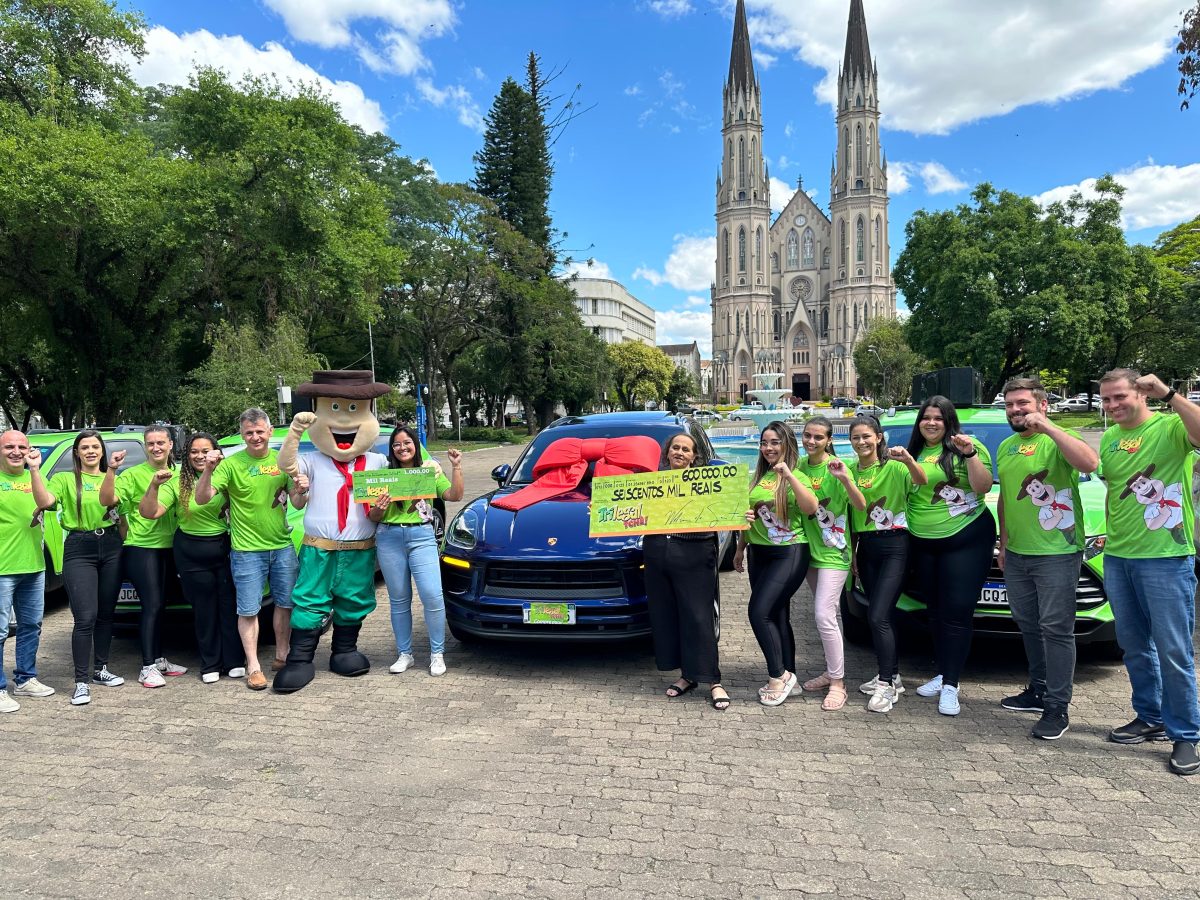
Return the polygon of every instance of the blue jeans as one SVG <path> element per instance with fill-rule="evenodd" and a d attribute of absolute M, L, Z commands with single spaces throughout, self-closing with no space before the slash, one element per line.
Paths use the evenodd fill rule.
<path fill-rule="evenodd" d="M 1114 614 L 1117 634 L 1132 687 L 1132 705 L 1138 718 L 1152 725 L 1163 724 L 1170 741 L 1200 742 L 1200 710 L 1198 706 L 1194 659 L 1195 595 L 1197 580 L 1193 570 L 1193 556 L 1131 560 L 1107 555 L 1104 561 L 1105 589 Z"/>
<path fill-rule="evenodd" d="M 292 593 L 298 570 L 298 561 L 294 547 L 290 544 L 284 548 L 261 551 L 231 551 L 230 560 L 232 575 L 236 591 L 238 616 L 256 616 L 264 603 L 264 592 L 269 581 L 271 596 L 277 608 L 290 610 L 293 606 Z"/>
<path fill-rule="evenodd" d="M 44 608 L 44 589 L 45 571 L 33 573 L 12 575 L 0 575 L 0 690 L 7 690 L 3 658 L 4 646 L 10 630 L 10 624 L 16 620 L 15 681 L 18 686 L 36 676 L 36 656 L 40 641 Z"/>
<path fill-rule="evenodd" d="M 398 653 L 412 653 L 412 583 L 414 579 L 424 610 L 425 622 L 429 637 L 431 653 L 444 652 L 446 621 L 436 538 L 431 524 L 408 526 L 380 524 L 376 537 L 377 559 L 388 589 L 391 619 Z"/>

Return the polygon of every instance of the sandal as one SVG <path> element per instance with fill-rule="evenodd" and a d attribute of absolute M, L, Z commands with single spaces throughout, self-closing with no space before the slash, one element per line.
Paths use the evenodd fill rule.
<path fill-rule="evenodd" d="M 726 710 L 731 703 L 731 699 L 720 684 L 713 684 L 710 688 L 710 702 L 713 708 L 720 711 Z M 721 690 L 724 696 L 715 696 L 715 690 Z"/>
<path fill-rule="evenodd" d="M 780 688 L 774 689 L 768 688 L 760 693 L 760 703 L 765 706 L 774 707 L 782 704 L 797 686 L 797 677 L 794 673 L 789 675 Z"/>
<path fill-rule="evenodd" d="M 826 711 L 834 711 L 842 708 L 847 701 L 847 693 L 843 684 L 831 684 L 827 693 L 822 703 L 822 709 Z"/>
<path fill-rule="evenodd" d="M 832 680 L 827 671 L 804 682 L 801 688 L 807 692 L 815 692 L 828 687 L 832 684 Z"/>
<path fill-rule="evenodd" d="M 698 686 L 699 683 L 682 678 L 678 680 L 684 682 L 681 686 L 679 683 L 674 683 L 668 686 L 665 693 L 668 698 L 674 699 L 682 696 L 693 690 Z"/>

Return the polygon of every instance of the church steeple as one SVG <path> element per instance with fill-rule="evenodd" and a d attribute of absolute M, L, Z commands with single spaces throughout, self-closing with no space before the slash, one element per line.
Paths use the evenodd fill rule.
<path fill-rule="evenodd" d="M 856 73 L 861 73 L 865 76 L 871 73 L 873 68 L 871 59 L 868 35 L 863 7 L 862 0 L 851 0 L 843 66 L 843 77 Z"/>
<path fill-rule="evenodd" d="M 757 87 L 757 81 L 755 76 L 745 11 L 744 0 L 737 0 L 727 86 L 745 93 L 749 87 Z"/>

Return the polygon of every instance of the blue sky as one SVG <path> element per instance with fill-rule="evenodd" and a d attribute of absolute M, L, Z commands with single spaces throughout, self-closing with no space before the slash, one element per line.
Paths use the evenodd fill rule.
<path fill-rule="evenodd" d="M 426 159 L 443 181 L 470 180 L 486 112 L 506 75 L 521 79 L 528 51 L 540 54 L 544 69 L 563 69 L 557 85 L 589 109 L 563 132 L 554 148 L 556 172 L 551 207 L 566 253 L 594 264 L 585 271 L 614 278 L 658 311 L 660 343 L 698 340 L 706 356 L 709 345 L 708 281 L 712 278 L 714 187 L 720 152 L 719 115 L 732 31 L 733 0 L 594 0 L 588 3 L 481 0 L 217 0 L 202 4 L 144 0 L 121 5 L 142 10 L 147 20 L 147 58 L 133 71 L 142 83 L 183 82 L 196 64 L 321 84 L 352 122 L 390 134 L 408 155 Z M 890 164 L 892 253 L 902 250 L 904 225 L 915 210 L 955 207 L 981 182 L 1053 200 L 1109 171 L 1127 186 L 1126 223 L 1130 240 L 1150 243 L 1158 233 L 1200 213 L 1200 105 L 1179 111 L 1173 42 L 1185 0 L 864 0 L 872 50 L 880 72 L 881 142 Z M 801 175 L 820 206 L 827 207 L 829 162 L 835 147 L 831 85 L 842 56 L 849 0 L 747 0 L 755 64 L 763 91 L 764 141 L 778 210 Z"/>

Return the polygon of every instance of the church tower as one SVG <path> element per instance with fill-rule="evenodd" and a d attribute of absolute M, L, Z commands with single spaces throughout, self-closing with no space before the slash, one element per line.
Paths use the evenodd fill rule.
<path fill-rule="evenodd" d="M 891 281 L 888 236 L 887 164 L 879 142 L 878 70 L 871 57 L 862 0 L 851 0 L 843 64 L 839 75 L 836 124 L 838 141 L 831 174 L 830 207 L 833 255 L 828 347 L 821 373 L 822 391 L 834 396 L 855 397 L 860 393 L 851 353 L 861 331 L 878 316 L 895 318 L 895 290 Z"/>
<path fill-rule="evenodd" d="M 722 161 L 717 179 L 716 204 L 717 237 L 715 277 L 712 287 L 714 386 L 718 398 L 738 403 L 756 384 L 752 376 L 758 372 L 779 372 L 778 346 L 773 333 L 769 235 L 771 215 L 767 166 L 764 162 L 761 95 L 752 60 L 744 0 L 737 0 L 728 76 L 723 91 Z"/>

